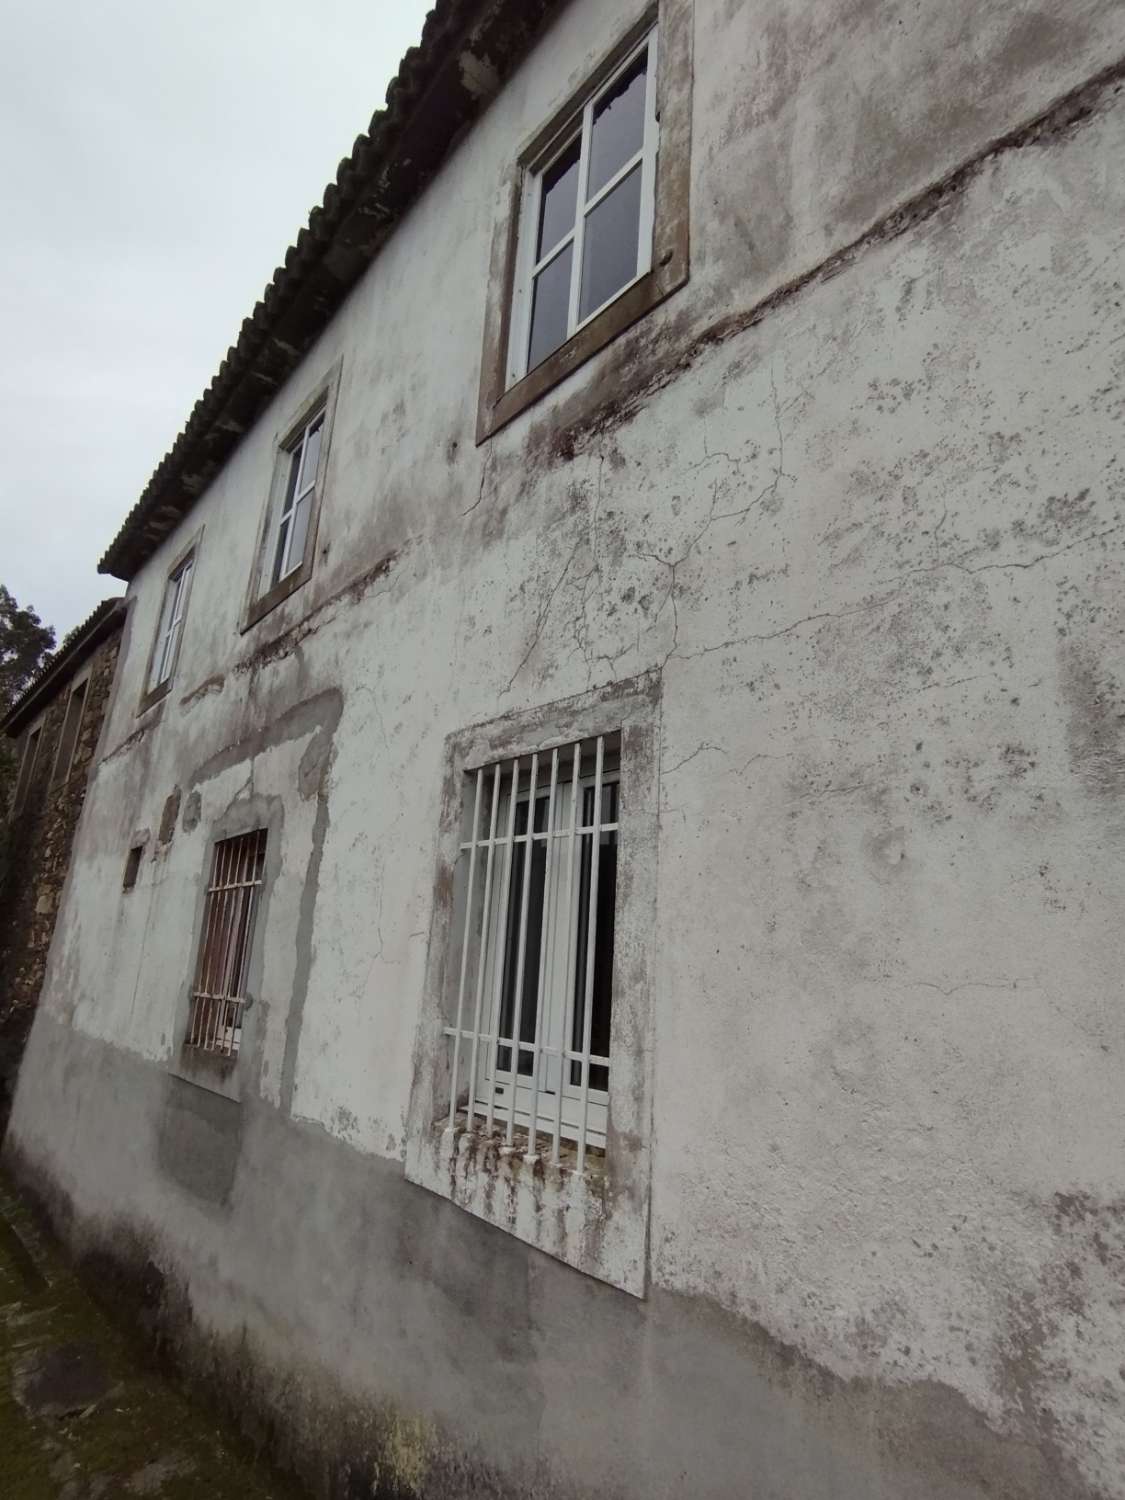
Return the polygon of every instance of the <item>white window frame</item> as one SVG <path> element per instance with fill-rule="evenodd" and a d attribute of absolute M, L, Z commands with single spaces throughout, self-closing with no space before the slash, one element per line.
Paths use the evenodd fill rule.
<path fill-rule="evenodd" d="M 326 440 L 327 409 L 323 401 L 310 416 L 293 440 L 282 449 L 285 461 L 277 520 L 271 531 L 265 560 L 267 564 L 266 591 L 278 587 L 304 564 L 312 529 L 319 477 Z M 293 519 L 300 504 L 307 500 L 308 512 L 304 540 L 299 557 L 293 555 Z M 312 476 L 305 482 L 304 468 L 309 441 L 314 432 L 320 433 L 316 464 Z M 284 530 L 286 534 L 280 566 L 275 577 L 274 568 L 280 539 Z M 292 495 L 287 497 L 289 476 L 295 464 L 297 474 Z"/>
<path fill-rule="evenodd" d="M 659 147 L 659 123 L 657 114 L 658 28 L 654 25 L 627 55 L 609 77 L 598 84 L 544 152 L 526 171 L 518 232 L 517 265 L 513 291 L 508 373 L 509 388 L 531 372 L 529 363 L 535 278 L 571 245 L 573 245 L 567 331 L 559 349 L 646 276 L 652 270 L 657 156 Z M 579 316 L 586 222 L 590 214 L 640 165 L 641 176 L 637 273 L 585 316 Z M 640 150 L 628 159 L 593 195 L 587 195 L 590 144 L 595 106 L 648 48 L 644 134 Z M 535 257 L 544 175 L 580 134 L 581 139 L 574 227 L 539 259 Z"/>
<path fill-rule="evenodd" d="M 148 690 L 153 693 L 172 681 L 177 663 L 195 558 L 193 550 L 168 577 L 162 602 Z"/>

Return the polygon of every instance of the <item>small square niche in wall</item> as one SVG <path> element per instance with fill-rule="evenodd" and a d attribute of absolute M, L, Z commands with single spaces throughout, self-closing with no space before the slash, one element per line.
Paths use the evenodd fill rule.
<path fill-rule="evenodd" d="M 135 887 L 144 850 L 143 844 L 131 848 L 128 853 L 123 880 L 123 889 L 127 891 L 131 890 Z"/>

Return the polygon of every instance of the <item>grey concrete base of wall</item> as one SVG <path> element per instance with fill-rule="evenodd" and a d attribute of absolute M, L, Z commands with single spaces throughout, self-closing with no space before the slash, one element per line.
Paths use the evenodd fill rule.
<path fill-rule="evenodd" d="M 4 1156 L 20 1180 L 39 1195 L 68 1248 L 106 1283 L 128 1288 L 148 1330 L 241 1426 L 324 1497 L 390 1496 L 699 1497 L 791 1500 L 1096 1500 L 1052 1446 L 1050 1428 L 999 1435 L 949 1387 L 842 1380 L 753 1325 L 738 1323 L 711 1305 L 655 1290 L 642 1302 L 565 1267 L 406 1181 L 398 1164 L 372 1158 L 256 1103 L 234 1106 L 169 1076 L 162 1068 L 85 1037 L 43 1015 L 31 1039 Z"/>

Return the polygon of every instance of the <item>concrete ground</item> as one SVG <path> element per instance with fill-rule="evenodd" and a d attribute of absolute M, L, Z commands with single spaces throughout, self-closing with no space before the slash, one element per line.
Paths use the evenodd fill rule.
<path fill-rule="evenodd" d="M 237 1438 L 147 1362 L 140 1348 L 108 1318 L 76 1278 L 57 1247 L 43 1236 L 9 1181 L 0 1174 L 0 1495 L 5 1500 L 116 1500 L 137 1495 L 157 1500 L 300 1500 L 300 1493 L 265 1470 Z"/>

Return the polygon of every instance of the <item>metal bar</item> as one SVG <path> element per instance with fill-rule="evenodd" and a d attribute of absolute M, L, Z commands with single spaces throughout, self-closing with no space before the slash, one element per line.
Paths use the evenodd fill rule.
<path fill-rule="evenodd" d="M 490 1012 L 489 1034 L 485 1037 L 487 1065 L 490 1071 L 485 1075 L 492 1078 L 487 1097 L 486 1130 L 490 1135 L 494 1126 L 496 1089 L 495 1077 L 498 1070 L 496 1044 L 499 1030 L 500 1010 L 503 988 L 511 878 L 514 856 L 514 834 L 520 758 L 516 756 L 513 765 L 508 820 L 508 828 L 503 886 L 498 912 L 499 925 L 495 952 L 496 958 L 492 1006 Z"/>
<path fill-rule="evenodd" d="M 516 1091 L 519 1075 L 519 1054 L 518 1039 L 522 1033 L 523 990 L 526 956 L 526 936 L 532 868 L 533 834 L 536 805 L 538 778 L 538 753 L 532 753 L 528 808 L 528 836 L 524 843 L 524 865 L 517 947 L 517 963 L 512 1008 L 512 1033 L 513 1045 L 510 1050 L 512 1089 L 505 1144 L 512 1146 L 515 1118 Z"/>
<path fill-rule="evenodd" d="M 472 922 L 477 848 L 476 838 L 479 831 L 480 816 L 484 779 L 484 767 L 477 770 L 466 902 L 464 917 L 464 928 L 457 1005 L 457 1030 L 453 1053 L 449 1122 L 449 1129 L 454 1127 L 457 1105 L 463 1013 Z"/>
<path fill-rule="evenodd" d="M 216 957 L 220 944 L 220 925 L 222 917 L 222 901 L 216 892 L 208 897 L 212 914 L 203 957 L 200 988 L 207 993 L 213 992 L 216 973 Z M 223 878 L 224 869 L 230 853 L 223 843 L 215 845 L 214 860 L 215 880 L 217 885 Z M 205 1003 L 200 1010 L 197 1045 L 205 1047 L 208 1016 L 208 1007 Z"/>
<path fill-rule="evenodd" d="M 594 788 L 594 831 L 591 836 L 591 866 L 587 923 L 587 945 L 584 990 L 581 1101 L 580 1131 L 578 1141 L 577 1172 L 584 1172 L 587 1140 L 591 1038 L 599 876 L 600 864 L 600 823 L 602 803 L 602 783 L 604 760 L 604 737 L 599 734 L 597 741 Z"/>
<path fill-rule="evenodd" d="M 573 907 L 575 850 L 578 818 L 579 783 L 582 741 L 573 745 L 573 765 L 571 785 L 571 824 L 569 834 L 566 899 L 560 926 L 566 942 L 566 969 L 564 981 L 564 1007 L 562 1037 L 562 1046 L 565 1051 L 572 1024 L 574 977 L 574 942 L 571 936 L 571 923 Z M 561 1058 L 556 1099 L 556 1109 L 551 1158 L 552 1163 L 558 1164 L 560 1157 L 563 1103 L 565 1088 L 565 1063 Z"/>
<path fill-rule="evenodd" d="M 501 786 L 501 766 L 497 764 L 494 771 L 489 836 L 487 847 L 485 881 L 472 1036 L 467 1122 L 471 1128 L 475 1120 L 477 1096 L 477 1073 L 485 973 L 492 884 L 495 859 L 495 838 Z"/>
<path fill-rule="evenodd" d="M 527 1158 L 532 1161 L 536 1157 L 540 1065 L 539 1061 L 543 1032 L 543 1020 L 548 944 L 548 936 L 552 926 L 551 909 L 553 851 L 552 844 L 557 788 L 559 752 L 557 746 L 552 752 L 551 768 L 546 827 L 544 884 L 533 1048 Z"/>

